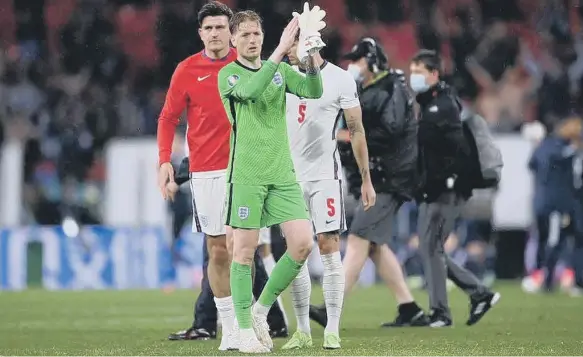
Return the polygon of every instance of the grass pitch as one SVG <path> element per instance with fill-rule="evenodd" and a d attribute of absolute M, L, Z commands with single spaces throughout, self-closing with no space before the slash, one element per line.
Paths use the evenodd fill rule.
<path fill-rule="evenodd" d="M 323 329 L 312 323 L 315 346 L 311 349 L 292 352 L 279 350 L 284 340 L 276 340 L 275 355 L 507 355 L 583 355 L 583 300 L 560 294 L 546 295 L 526 295 L 515 285 L 504 284 L 496 287 L 503 294 L 500 302 L 480 323 L 472 327 L 465 326 L 468 310 L 468 300 L 462 292 L 455 290 L 450 293 L 454 324 L 453 328 L 440 329 L 420 328 L 394 329 L 380 329 L 379 324 L 395 317 L 395 302 L 388 291 L 381 286 L 356 290 L 346 299 L 341 331 L 342 349 L 333 352 L 321 349 Z M 0 355 L 187 355 L 191 356 L 212 355 L 239 355 L 235 352 L 221 353 L 217 350 L 218 341 L 166 341 L 167 334 L 186 327 L 191 323 L 192 306 L 197 292 L 181 290 L 168 295 L 160 291 L 115 291 L 49 292 L 38 289 L 15 293 L 0 292 Z M 322 300 L 321 290 L 315 286 L 312 301 L 317 302 Z M 427 307 L 427 295 L 420 291 L 416 298 Z M 288 315 L 293 321 L 292 310 L 286 297 Z"/>

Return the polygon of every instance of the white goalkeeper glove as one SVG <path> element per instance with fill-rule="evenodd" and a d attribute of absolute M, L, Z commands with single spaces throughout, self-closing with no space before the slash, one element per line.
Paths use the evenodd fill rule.
<path fill-rule="evenodd" d="M 320 31 L 327 25 L 323 20 L 326 14 L 327 13 L 318 6 L 314 6 L 310 11 L 309 3 L 305 2 L 302 14 L 296 12 L 292 13 L 294 17 L 298 17 L 300 30 L 299 41 L 297 51 L 297 55 L 301 62 L 307 61 L 308 56 L 314 55 L 327 45 L 322 41 Z"/>

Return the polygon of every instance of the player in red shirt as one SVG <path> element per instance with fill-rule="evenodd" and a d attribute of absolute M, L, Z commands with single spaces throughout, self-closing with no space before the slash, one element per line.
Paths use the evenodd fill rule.
<path fill-rule="evenodd" d="M 237 58 L 236 53 L 229 45 L 230 38 L 229 21 L 234 14 L 225 4 L 214 1 L 203 6 L 198 15 L 200 27 L 199 34 L 204 44 L 204 50 L 182 61 L 177 67 L 172 77 L 164 106 L 159 118 L 157 138 L 159 151 L 159 163 L 158 184 L 164 199 L 171 198 L 171 191 L 167 190 L 167 183 L 174 183 L 174 172 L 170 159 L 173 138 L 182 113 L 186 108 L 187 118 L 187 138 L 189 157 L 190 185 L 193 197 L 193 230 L 206 234 L 207 249 L 209 254 L 208 277 L 218 312 L 222 322 L 223 334 L 220 350 L 236 348 L 237 340 L 234 327 L 234 310 L 230 290 L 230 264 L 227 253 L 223 210 L 226 185 L 226 171 L 229 155 L 229 139 L 231 127 L 220 98 L 217 83 L 217 76 L 220 69 Z M 183 339 L 194 339 L 190 335 Z"/>

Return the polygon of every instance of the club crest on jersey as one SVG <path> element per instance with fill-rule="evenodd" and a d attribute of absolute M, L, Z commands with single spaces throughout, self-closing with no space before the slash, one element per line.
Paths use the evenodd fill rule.
<path fill-rule="evenodd" d="M 245 206 L 240 206 L 238 209 L 238 217 L 242 220 L 244 220 L 248 218 L 249 216 L 249 207 Z"/>
<path fill-rule="evenodd" d="M 203 227 L 208 227 L 208 217 L 204 215 L 199 215 L 200 222 Z"/>
<path fill-rule="evenodd" d="M 228 85 L 231 87 L 233 87 L 239 79 L 240 77 L 238 75 L 234 74 L 227 78 Z"/>
<path fill-rule="evenodd" d="M 273 80 L 272 82 L 279 87 L 280 86 L 283 84 L 283 79 L 282 75 L 278 72 L 277 71 L 274 75 Z"/>

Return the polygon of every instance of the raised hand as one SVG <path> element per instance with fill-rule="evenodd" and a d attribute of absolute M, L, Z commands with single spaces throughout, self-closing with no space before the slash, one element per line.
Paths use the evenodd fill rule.
<path fill-rule="evenodd" d="M 327 45 L 322 41 L 320 31 L 327 25 L 323 20 L 326 14 L 327 13 L 318 6 L 314 6 L 310 11 L 309 3 L 305 2 L 302 14 L 295 12 L 293 14 L 294 18 L 299 18 L 300 36 L 297 52 L 297 57 L 304 63 L 309 55 L 313 55 L 318 52 Z"/>
<path fill-rule="evenodd" d="M 281 36 L 279 46 L 278 46 L 282 51 L 287 52 L 293 45 L 295 41 L 296 36 L 299 30 L 299 19 L 295 16 L 288 24 L 284 30 Z"/>

